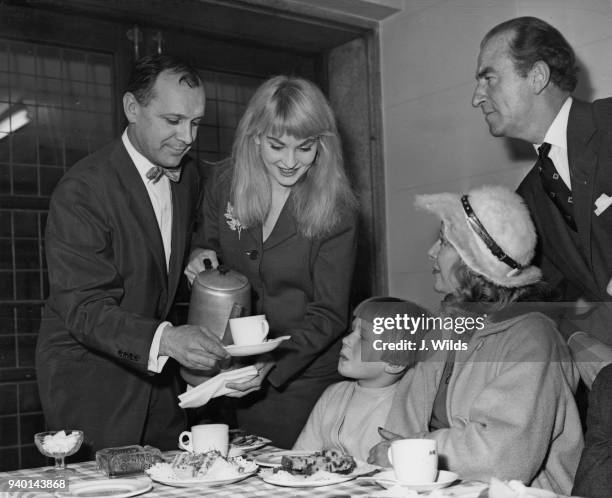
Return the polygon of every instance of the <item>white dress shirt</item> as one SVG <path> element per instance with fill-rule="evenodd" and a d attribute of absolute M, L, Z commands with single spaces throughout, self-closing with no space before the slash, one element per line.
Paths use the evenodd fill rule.
<path fill-rule="evenodd" d="M 122 141 L 128 153 L 139 173 L 149 195 L 161 234 L 165 254 L 166 268 L 168 272 L 171 252 L 172 214 L 172 194 L 169 179 L 163 174 L 158 182 L 154 183 L 146 177 L 147 172 L 155 165 L 136 150 L 129 140 L 126 128 L 122 136 Z M 166 326 L 172 323 L 165 321 L 160 324 L 156 330 L 150 349 L 148 364 L 148 370 L 155 373 L 161 372 L 169 356 L 159 356 L 159 349 L 162 333 Z"/>
<path fill-rule="evenodd" d="M 567 146 L 567 128 L 570 109 L 573 101 L 572 97 L 568 97 L 562 106 L 557 115 L 551 124 L 546 134 L 543 142 L 549 143 L 551 147 L 548 157 L 552 160 L 560 176 L 571 192 L 571 184 Z M 533 144 L 536 152 L 541 144 Z"/>

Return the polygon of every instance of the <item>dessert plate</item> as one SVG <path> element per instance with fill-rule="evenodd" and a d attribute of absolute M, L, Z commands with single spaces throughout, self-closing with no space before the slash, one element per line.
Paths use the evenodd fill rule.
<path fill-rule="evenodd" d="M 145 477 L 143 478 L 124 478 L 87 480 L 78 482 L 70 482 L 69 490 L 69 494 L 61 496 L 88 498 L 96 498 L 100 497 L 109 498 L 126 498 L 139 495 L 152 489 L 152 483 L 151 479 Z"/>
<path fill-rule="evenodd" d="M 247 452 L 261 448 L 271 442 L 269 439 L 259 436 L 245 434 L 241 431 L 234 431 L 234 435 L 230 430 L 230 444 L 228 457 L 232 457 L 239 456 Z"/>
<path fill-rule="evenodd" d="M 361 462 L 357 462 L 357 466 L 350 474 L 342 474 L 327 472 L 318 472 L 309 476 L 294 475 L 284 471 L 279 471 L 275 473 L 273 469 L 264 469 L 260 471 L 259 476 L 267 483 L 278 486 L 299 488 L 318 487 L 327 486 L 341 483 L 352 480 L 358 477 L 371 472 L 379 467 Z"/>
<path fill-rule="evenodd" d="M 258 471 L 255 465 L 246 472 L 236 472 L 230 475 L 226 475 L 222 477 L 209 477 L 205 476 L 196 478 L 178 478 L 164 469 L 161 470 L 155 467 L 150 468 L 146 472 L 153 481 L 166 485 L 176 487 L 197 487 L 218 486 L 238 482 L 247 478 L 253 475 Z"/>
<path fill-rule="evenodd" d="M 281 466 L 281 460 L 283 456 L 302 456 L 311 455 L 314 451 L 304 451 L 290 450 L 288 451 L 276 451 L 262 454 L 258 456 L 255 460 L 256 464 L 262 467 L 277 467 Z"/>
<path fill-rule="evenodd" d="M 257 344 L 249 345 L 231 345 L 225 346 L 225 350 L 232 356 L 236 357 L 256 355 L 265 353 L 274 350 L 282 342 L 290 338 L 292 336 L 286 335 Z"/>
<path fill-rule="evenodd" d="M 245 479 L 255 474 L 257 470 L 254 470 L 249 472 L 243 473 L 230 477 L 213 479 L 202 477 L 203 478 L 180 479 L 151 475 L 151 479 L 162 484 L 175 487 L 195 487 L 218 486 L 235 483 Z"/>
<path fill-rule="evenodd" d="M 435 482 L 416 484 L 410 484 L 396 479 L 393 469 L 377 473 L 372 479 L 378 484 L 386 489 L 396 486 L 400 486 L 406 489 L 421 492 L 429 491 L 450 486 L 451 484 L 459 479 L 458 475 L 453 472 L 441 470 L 438 472 L 438 476 Z"/>

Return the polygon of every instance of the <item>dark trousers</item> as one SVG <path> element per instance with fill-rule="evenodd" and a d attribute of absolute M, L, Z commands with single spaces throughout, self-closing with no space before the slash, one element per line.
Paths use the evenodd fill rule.
<path fill-rule="evenodd" d="M 585 445 L 576 474 L 572 495 L 588 498 L 610 498 L 612 494 L 612 365 L 608 365 L 600 371 L 593 384 L 589 398 L 589 404 L 587 418 L 587 428 Z"/>

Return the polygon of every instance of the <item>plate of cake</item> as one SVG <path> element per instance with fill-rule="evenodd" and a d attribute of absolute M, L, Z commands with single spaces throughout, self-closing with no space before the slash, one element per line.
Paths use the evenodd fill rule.
<path fill-rule="evenodd" d="M 259 436 L 250 434 L 240 429 L 233 429 L 229 431 L 230 443 L 229 456 L 232 457 L 241 455 L 247 452 L 259 449 L 271 442 L 269 439 Z"/>
<path fill-rule="evenodd" d="M 157 463 L 145 471 L 152 480 L 167 485 L 177 487 L 188 487 L 217 486 L 237 482 L 255 474 L 257 470 L 256 464 L 239 456 L 226 458 L 217 451 L 210 451 L 205 453 L 198 453 L 182 452 L 175 455 L 172 462 Z"/>
<path fill-rule="evenodd" d="M 268 464 L 271 468 L 261 470 L 258 475 L 267 483 L 279 486 L 294 487 L 315 487 L 326 486 L 345 482 L 378 469 L 380 467 L 357 461 L 351 456 L 336 450 L 328 449 L 316 452 L 277 452 L 269 455 Z M 271 466 L 272 462 L 276 461 L 280 456 L 280 466 Z"/>

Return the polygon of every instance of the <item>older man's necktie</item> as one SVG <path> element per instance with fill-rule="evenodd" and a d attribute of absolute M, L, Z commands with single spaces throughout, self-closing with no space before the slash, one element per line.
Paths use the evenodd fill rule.
<path fill-rule="evenodd" d="M 546 192 L 559 210 L 569 227 L 575 231 L 577 230 L 573 213 L 573 201 L 571 192 L 559 174 L 555 167 L 553 162 L 548 155 L 552 146 L 548 143 L 544 142 L 538 149 L 538 166 L 543 187 Z"/>
<path fill-rule="evenodd" d="M 153 183 L 157 183 L 163 175 L 167 176 L 170 180 L 177 183 L 180 179 L 182 169 L 181 167 L 171 168 L 163 168 L 159 166 L 154 166 L 147 171 L 146 175 L 147 179 L 151 180 Z"/>

